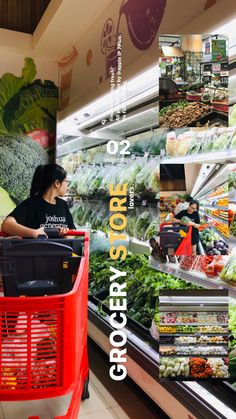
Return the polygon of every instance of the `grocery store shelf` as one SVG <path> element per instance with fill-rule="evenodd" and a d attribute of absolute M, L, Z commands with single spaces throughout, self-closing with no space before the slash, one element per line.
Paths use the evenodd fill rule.
<path fill-rule="evenodd" d="M 207 323 L 209 324 L 203 323 L 193 323 L 187 322 L 189 323 L 160 323 L 160 326 L 168 327 L 173 326 L 225 326 L 228 324 L 224 323 L 221 324 L 217 323 Z"/>
<path fill-rule="evenodd" d="M 220 347 L 223 346 L 228 346 L 228 344 L 227 342 L 223 343 L 222 342 L 214 343 L 211 342 L 207 343 L 208 342 L 200 343 L 196 342 L 194 343 L 190 342 L 182 343 L 175 342 L 177 343 L 160 342 L 159 345 L 159 347 L 164 346 L 164 347 L 168 346 L 169 347 L 184 346 L 184 347 L 189 345 L 190 346 L 199 346 L 203 347 L 216 346 Z M 183 335 L 181 335 L 181 337 L 186 337 Z M 189 336 L 190 335 L 186 336 L 189 337 Z M 162 334 L 161 335 L 162 337 Z"/>
<path fill-rule="evenodd" d="M 228 196 L 228 192 L 226 192 L 220 195 L 216 195 L 212 197 L 207 197 L 207 200 L 221 199 L 229 197 Z"/>
<path fill-rule="evenodd" d="M 222 223 L 223 224 L 224 224 L 228 226 L 228 221 L 227 221 L 223 219 L 218 217 L 211 214 L 206 213 L 204 210 L 200 210 L 200 212 L 204 215 L 209 217 L 210 218 L 214 219 L 214 220 Z"/>
<path fill-rule="evenodd" d="M 225 150 L 223 151 L 219 152 L 214 152 L 204 153 L 193 155 L 189 155 L 169 158 L 165 156 L 162 158 L 161 156 L 161 164 L 174 164 L 195 163 L 215 163 L 225 161 L 230 162 L 235 160 L 236 156 L 236 150 Z"/>
<path fill-rule="evenodd" d="M 157 352 L 148 352 L 149 347 L 142 341 L 134 336 L 134 341 L 130 342 L 130 336 L 128 336 L 128 341 L 126 345 L 127 351 L 127 361 L 126 365 L 129 377 L 145 392 L 148 394 L 157 405 L 162 406 L 163 410 L 167 413 L 169 417 L 175 417 L 177 411 L 178 418 L 186 418 L 191 417 L 213 419 L 227 419 L 227 417 L 233 417 L 233 412 L 231 407 L 232 401 L 230 400 L 227 405 L 222 401 L 218 399 L 207 390 L 196 382 L 192 380 L 191 385 L 180 380 L 175 382 L 159 382 L 158 377 Z M 89 301 L 88 315 L 89 315 L 88 333 L 90 337 L 106 354 L 110 355 L 111 346 L 109 342 L 109 335 L 114 330 L 109 323 L 109 319 L 101 317 L 96 311 L 96 306 Z M 152 354 L 156 355 L 152 359 Z"/>
<path fill-rule="evenodd" d="M 169 355 L 164 354 L 160 354 L 160 357 L 171 357 L 169 358 L 178 357 L 199 357 L 203 358 L 201 357 L 218 358 L 223 358 L 229 356 L 226 354 L 220 354 L 216 355 L 208 354 L 198 354 L 200 353 L 192 354 L 179 354 L 173 353 L 175 354 L 167 354 Z"/>
<path fill-rule="evenodd" d="M 207 206 L 201 205 L 203 208 L 213 210 L 217 209 L 220 210 L 224 211 L 228 211 L 228 207 L 214 206 Z"/>
<path fill-rule="evenodd" d="M 210 337 L 219 336 L 227 336 L 228 338 L 228 333 L 219 333 L 199 332 L 191 333 L 187 332 L 184 332 L 180 333 L 160 333 L 160 336 L 180 337 L 190 336 L 194 337 L 198 337 L 202 335 L 206 335 Z"/>
<path fill-rule="evenodd" d="M 209 289 L 223 289 L 228 290 L 231 297 L 236 298 L 236 286 L 231 285 L 217 278 L 213 278 L 209 279 L 204 276 L 204 275 L 197 271 L 185 271 L 181 269 L 178 265 L 171 263 L 165 264 L 161 263 L 150 257 L 149 260 L 149 266 L 162 272 L 176 276 L 176 277 L 203 287 Z M 172 327 L 175 324 L 171 324 Z"/>
<path fill-rule="evenodd" d="M 227 181 L 228 183 L 228 166 L 225 161 L 223 165 L 216 164 L 214 169 L 213 170 L 210 174 L 210 178 L 206 179 L 200 184 L 199 183 L 198 192 L 194 195 L 195 199 L 202 200 L 211 192 L 216 191 L 214 190 L 220 186 L 223 186 Z"/>
<path fill-rule="evenodd" d="M 164 382 L 169 381 L 178 382 L 183 380 L 183 378 L 179 377 L 171 378 L 173 377 L 170 377 L 166 378 L 162 378 L 161 377 L 160 382 Z M 208 382 L 212 384 L 216 382 L 216 378 L 214 377 L 209 377 L 207 378 L 198 378 L 197 381 L 200 382 Z M 184 377 L 184 381 L 189 382 L 195 382 L 196 380 L 196 378 L 188 377 Z M 228 379 L 229 378 L 223 378 L 217 377 L 217 381 L 224 381 Z M 193 356 L 183 356 L 188 358 Z M 207 356 L 208 358 L 212 358 L 212 356 Z M 200 357 L 203 358 L 203 356 Z M 205 419 L 207 419 L 206 417 Z M 218 357 L 219 359 L 219 356 Z"/>
<path fill-rule="evenodd" d="M 218 232 L 217 228 L 213 225 L 211 226 L 216 233 L 220 235 L 219 236 L 225 241 L 228 241 L 230 239 L 226 237 L 219 231 Z"/>

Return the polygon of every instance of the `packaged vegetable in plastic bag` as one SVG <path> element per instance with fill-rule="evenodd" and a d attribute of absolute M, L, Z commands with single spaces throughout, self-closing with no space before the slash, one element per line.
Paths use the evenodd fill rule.
<path fill-rule="evenodd" d="M 191 142 L 189 147 L 188 154 L 194 155 L 199 153 L 200 151 L 201 153 L 202 144 L 203 144 L 205 140 L 206 132 L 204 129 L 198 128 L 199 129 L 195 128 L 191 131 L 192 136 L 191 138 Z"/>
<path fill-rule="evenodd" d="M 178 136 L 175 142 L 175 156 L 185 156 L 188 152 L 191 143 L 192 137 L 192 133 L 191 131 L 187 131 L 178 135 Z"/>
<path fill-rule="evenodd" d="M 175 156 L 175 152 L 176 148 L 175 144 L 176 142 L 176 135 L 175 131 L 172 131 L 167 133 L 166 142 L 166 153 L 168 157 L 170 157 Z"/>
<path fill-rule="evenodd" d="M 229 144 L 234 130 L 231 128 L 227 128 L 223 127 L 225 128 L 218 128 L 218 131 L 216 136 L 215 137 L 212 147 L 212 151 L 222 151 L 227 149 Z"/>
<path fill-rule="evenodd" d="M 212 150 L 213 145 L 216 137 L 217 135 L 217 128 L 214 127 L 206 131 L 206 135 L 202 144 L 202 152 L 206 153 Z"/>
<path fill-rule="evenodd" d="M 136 175 L 135 189 L 138 193 L 143 192 L 146 190 L 148 190 L 152 192 L 158 192 L 159 182 L 159 159 L 157 158 L 152 158 L 148 163 L 147 159 L 143 159 L 143 167 L 141 171 Z"/>
<path fill-rule="evenodd" d="M 236 282 L 236 249 L 234 249 L 231 254 L 228 260 L 225 265 L 220 274 L 220 277 L 223 281 L 228 282 Z"/>

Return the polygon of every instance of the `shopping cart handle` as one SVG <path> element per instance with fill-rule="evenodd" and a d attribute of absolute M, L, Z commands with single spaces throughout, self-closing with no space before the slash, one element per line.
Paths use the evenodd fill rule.
<path fill-rule="evenodd" d="M 55 228 L 49 229 L 45 228 L 44 230 L 45 234 L 44 236 L 43 234 L 37 237 L 38 239 L 42 239 L 47 237 L 46 236 L 49 238 L 58 238 L 59 236 L 59 229 Z"/>
<path fill-rule="evenodd" d="M 59 230 L 57 229 L 44 229 L 46 235 L 40 235 L 36 238 L 44 240 L 46 237 L 47 234 L 48 238 L 53 238 L 62 237 L 64 236 L 59 236 Z M 70 230 L 64 235 L 67 236 L 83 236 L 88 240 L 89 233 L 87 232 L 75 230 Z M 9 235 L 1 231 L 0 232 L 0 237 L 9 237 Z"/>
<path fill-rule="evenodd" d="M 55 229 L 57 228 L 53 229 L 44 229 L 45 233 L 48 237 L 49 238 L 54 238 L 63 237 L 63 235 L 59 235 L 59 229 Z M 64 234 L 64 236 L 84 236 L 84 232 L 75 230 L 68 230 L 67 233 Z"/>
<path fill-rule="evenodd" d="M 170 225 L 177 226 L 181 224 L 177 222 L 163 222 L 165 223 L 161 223 L 160 226 L 160 233 L 163 229 L 163 227 L 168 226 L 172 226 Z"/>

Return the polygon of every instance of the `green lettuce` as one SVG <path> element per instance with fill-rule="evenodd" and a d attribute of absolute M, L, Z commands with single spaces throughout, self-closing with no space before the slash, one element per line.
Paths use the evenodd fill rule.
<path fill-rule="evenodd" d="M 58 90 L 54 83 L 49 81 L 34 80 L 36 75 L 36 69 L 35 64 L 32 58 L 25 58 L 25 64 L 20 77 L 10 73 L 4 73 L 0 79 L 0 134 L 22 134 L 37 129 L 44 129 L 50 132 L 55 132 L 55 120 L 58 102 Z"/>
<path fill-rule="evenodd" d="M 4 122 L 10 133 L 22 133 L 31 131 L 40 128 L 52 132 L 55 130 L 55 122 L 58 100 L 58 94 L 56 86 L 51 82 L 47 81 L 43 82 L 40 80 L 35 80 L 33 83 L 25 87 L 13 98 L 9 102 L 6 107 L 4 117 Z"/>

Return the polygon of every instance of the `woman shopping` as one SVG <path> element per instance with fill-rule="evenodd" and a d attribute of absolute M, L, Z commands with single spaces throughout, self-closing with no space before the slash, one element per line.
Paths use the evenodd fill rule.
<path fill-rule="evenodd" d="M 200 226 L 199 207 L 199 202 L 195 200 L 192 200 L 189 204 L 188 208 L 185 210 L 180 211 L 179 213 L 174 216 L 173 221 L 173 222 L 177 222 L 183 225 L 192 226 L 192 254 L 193 256 L 197 255 L 197 246 L 200 240 L 199 232 L 198 230 Z M 182 221 L 183 217 L 187 217 L 190 221 Z"/>
<path fill-rule="evenodd" d="M 30 193 L 30 197 L 24 201 L 9 214 L 4 221 L 1 227 L 2 231 L 6 234 L 32 238 L 36 238 L 40 235 L 45 234 L 44 229 L 58 229 L 60 235 L 66 234 L 69 229 L 75 229 L 72 216 L 65 201 L 61 198 L 65 195 L 68 186 L 67 173 L 62 167 L 56 164 L 41 165 L 37 167 L 32 180 Z"/>

